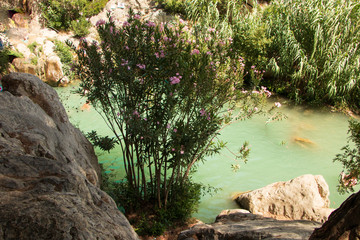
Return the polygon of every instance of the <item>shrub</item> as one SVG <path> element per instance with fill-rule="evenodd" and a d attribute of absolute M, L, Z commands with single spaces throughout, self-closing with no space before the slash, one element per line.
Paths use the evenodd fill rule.
<path fill-rule="evenodd" d="M 184 15 L 185 13 L 185 1 L 183 0 L 157 0 L 157 3 L 163 6 L 163 7 L 168 13 L 172 13 Z"/>
<path fill-rule="evenodd" d="M 75 20 L 72 21 L 70 26 L 74 33 L 74 36 L 77 37 L 84 37 L 88 35 L 89 33 L 89 29 L 91 25 L 89 21 L 87 21 L 83 16 L 82 18 Z"/>
<path fill-rule="evenodd" d="M 253 6 L 251 12 L 246 6 L 246 1 L 221 1 L 200 0 L 196 1 L 186 1 L 186 7 L 187 17 L 195 22 L 195 27 L 200 28 L 205 32 L 210 30 L 215 32 L 223 38 L 227 38 L 232 40 L 231 46 L 229 49 L 229 56 L 233 58 L 237 58 L 241 56 L 244 60 L 243 60 L 245 72 L 250 73 L 244 78 L 249 87 L 258 87 L 261 79 L 256 78 L 253 74 L 255 70 L 261 72 L 266 68 L 268 58 L 267 49 L 272 40 L 266 36 L 267 27 L 262 18 L 262 10 L 257 4 Z M 256 69 L 252 68 L 256 65 Z"/>
<path fill-rule="evenodd" d="M 78 33 L 84 33 L 85 31 L 86 24 L 84 23 L 85 17 L 90 17 L 99 13 L 105 6 L 108 1 L 104 0 L 95 0 L 91 1 L 85 0 L 48 0 L 50 1 L 45 1 L 41 4 L 42 10 L 42 15 L 46 21 L 48 26 L 58 30 L 69 30 L 71 26 L 73 21 L 77 21 L 78 20 L 82 22 L 81 27 L 77 24 L 73 24 L 76 25 L 75 29 L 83 29 Z"/>
<path fill-rule="evenodd" d="M 230 58 L 227 53 L 231 43 L 230 39 L 219 39 L 215 32 L 202 33 L 213 40 L 207 41 L 200 37 L 198 32 L 191 33 L 182 21 L 176 25 L 157 25 L 152 22 L 142 22 L 139 15 L 130 11 L 130 18 L 118 29 L 110 17 L 107 23 L 102 19 L 96 23 L 101 41 L 89 43 L 84 38 L 76 51 L 79 62 L 76 67 L 81 83 L 80 91 L 102 116 L 116 137 L 123 155 L 123 170 L 127 176 L 121 182 L 113 185 L 117 191 L 125 194 L 118 194 L 122 206 L 126 206 L 125 210 L 130 211 L 138 207 L 154 209 L 158 215 L 154 220 L 162 223 L 159 219 L 183 220 L 193 212 L 199 199 L 199 185 L 192 183 L 190 176 L 199 162 L 203 161 L 205 156 L 219 152 L 220 145 L 213 143 L 222 126 L 231 121 L 231 111 L 243 100 L 238 118 L 248 117 L 256 111 L 250 99 L 256 96 L 260 103 L 265 94 L 266 90 L 251 92 L 243 91 L 243 63 L 241 58 Z M 162 219 L 158 214 L 168 216 Z M 157 225 L 157 229 L 162 227 Z"/>
<path fill-rule="evenodd" d="M 58 40 L 56 40 L 54 41 L 55 49 L 56 50 L 54 50 L 59 57 L 63 65 L 63 69 L 64 75 L 68 76 L 71 80 L 74 76 L 74 72 L 70 70 L 74 59 L 72 50 L 69 46 L 62 42 Z"/>

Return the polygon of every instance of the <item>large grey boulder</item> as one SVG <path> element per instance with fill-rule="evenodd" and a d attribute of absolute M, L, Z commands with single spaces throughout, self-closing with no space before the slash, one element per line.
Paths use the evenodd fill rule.
<path fill-rule="evenodd" d="M 117 208 L 113 200 L 104 192 L 99 189 L 100 168 L 92 146 L 79 130 L 72 126 L 64 108 L 60 102 L 56 92 L 34 75 L 19 73 L 11 73 L 2 79 L 4 91 L 0 93 L 0 240 L 13 239 L 139 239 L 127 220 Z"/>
<path fill-rule="evenodd" d="M 320 225 L 319 223 L 302 220 L 286 220 L 282 221 L 264 217 L 260 215 L 250 213 L 244 210 L 234 209 L 236 210 L 225 210 L 216 218 L 216 222 L 212 224 L 200 224 L 196 225 L 191 228 L 180 233 L 177 240 L 219 240 L 242 239 L 250 240 L 267 239 L 308 239 L 314 229 Z"/>
<path fill-rule="evenodd" d="M 334 239 L 345 240 L 360 239 L 360 191 L 355 194 L 353 194 L 345 200 L 339 208 L 332 212 L 332 213 L 329 217 L 328 221 L 325 222 L 321 228 L 315 230 L 311 235 L 310 240 L 327 240 Z"/>
<path fill-rule="evenodd" d="M 329 198 L 329 188 L 324 178 L 320 175 L 316 175 L 316 176 L 308 174 L 296 178 L 286 182 L 277 182 L 256 190 L 247 193 L 241 194 L 235 198 L 240 207 L 249 211 L 255 214 L 261 214 L 267 217 L 271 217 L 281 220 L 307 220 L 321 222 L 325 222 L 330 214 L 334 210 L 329 208 L 330 203 Z"/>

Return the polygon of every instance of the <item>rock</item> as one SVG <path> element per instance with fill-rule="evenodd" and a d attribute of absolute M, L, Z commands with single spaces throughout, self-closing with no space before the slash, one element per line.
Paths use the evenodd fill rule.
<path fill-rule="evenodd" d="M 79 130 L 72 126 L 56 92 L 37 77 L 29 74 L 12 73 L 2 78 L 4 91 L 0 92 L 0 218 L 0 239 L 130 239 L 139 239 L 127 220 L 117 208 L 113 200 L 104 192 L 99 189 L 100 168 L 92 146 Z"/>
<path fill-rule="evenodd" d="M 24 44 L 22 43 L 20 43 L 16 45 L 16 47 L 17 51 L 21 53 L 25 58 L 29 58 L 31 54 L 31 52 L 29 48 Z"/>
<path fill-rule="evenodd" d="M 6 9 L 0 7 L 0 32 L 3 32 L 8 29 L 9 25 L 8 11 L 7 13 Z"/>
<path fill-rule="evenodd" d="M 309 240 L 324 240 L 337 239 L 342 240 L 349 239 L 360 239 L 360 191 L 355 194 L 353 194 L 343 202 L 339 208 L 332 212 L 328 219 L 321 228 L 316 229 L 312 234 Z"/>
<path fill-rule="evenodd" d="M 22 42 L 26 39 L 28 38 L 28 33 L 29 35 L 28 29 L 22 28 L 11 28 L 6 32 L 7 36 L 8 37 L 10 42 L 14 45 L 17 43 Z"/>
<path fill-rule="evenodd" d="M 242 194 L 236 197 L 236 201 L 240 206 L 242 208 L 246 209 L 255 214 L 262 214 L 267 217 L 271 217 L 282 220 L 297 219 L 308 220 L 320 222 L 325 222 L 332 211 L 329 207 L 330 203 L 329 198 L 329 188 L 323 177 L 319 175 L 304 175 L 286 182 L 280 182 L 274 183 L 262 188 Z"/>
<path fill-rule="evenodd" d="M 51 56 L 47 58 L 45 64 L 45 77 L 46 82 L 53 86 L 57 86 L 58 85 L 58 81 L 63 77 L 62 64 L 59 57 L 57 56 Z"/>
<path fill-rule="evenodd" d="M 51 39 L 55 38 L 56 40 L 57 36 L 57 32 L 53 30 L 45 28 L 46 29 L 41 29 L 39 33 L 41 37 L 42 35 L 44 38 Z"/>
<path fill-rule="evenodd" d="M 43 46 L 43 52 L 45 56 L 49 56 L 54 55 L 54 51 L 55 45 L 54 43 L 50 41 L 46 41 L 44 45 Z M 40 42 L 40 39 L 39 40 Z"/>
<path fill-rule="evenodd" d="M 174 20 L 176 18 L 172 15 L 170 15 L 165 12 L 162 10 L 157 10 L 159 11 L 151 12 L 147 17 L 146 15 L 146 20 L 147 20 L 158 23 L 165 22 L 169 22 Z"/>
<path fill-rule="evenodd" d="M 23 58 L 15 58 L 12 62 L 13 66 L 14 65 L 16 72 L 28 73 L 31 74 L 36 75 L 36 66 L 33 65 L 26 62 L 27 61 Z"/>
<path fill-rule="evenodd" d="M 27 28 L 29 25 L 29 16 L 26 16 L 26 14 L 20 13 L 15 13 L 12 17 L 12 19 L 15 23 L 16 27 L 23 28 Z"/>
<path fill-rule="evenodd" d="M 217 217 L 215 223 L 211 224 L 200 224 L 196 225 L 191 228 L 180 233 L 177 240 L 191 240 L 198 239 L 196 240 L 221 239 L 244 239 L 248 240 L 269 239 L 308 239 L 314 229 L 320 225 L 319 223 L 302 220 L 290 220 L 280 221 L 275 219 L 263 217 L 262 215 L 253 214 L 243 210 L 236 209 L 234 210 L 224 210 Z"/>

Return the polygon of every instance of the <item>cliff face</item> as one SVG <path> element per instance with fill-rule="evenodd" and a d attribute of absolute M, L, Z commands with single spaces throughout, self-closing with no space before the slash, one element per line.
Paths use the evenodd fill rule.
<path fill-rule="evenodd" d="M 5 239 L 139 239 L 129 224 L 126 218 L 118 211 L 115 203 L 107 194 L 99 189 L 99 183 L 100 169 L 93 148 L 81 132 L 70 124 L 64 108 L 60 102 L 56 92 L 32 74 L 12 73 L 2 79 L 4 91 L 0 93 L 0 240 Z"/>

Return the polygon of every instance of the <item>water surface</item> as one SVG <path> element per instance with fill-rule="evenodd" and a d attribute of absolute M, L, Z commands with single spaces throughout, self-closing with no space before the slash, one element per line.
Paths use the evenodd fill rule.
<path fill-rule="evenodd" d="M 221 189 L 214 196 L 206 195 L 202 197 L 199 211 L 193 216 L 205 222 L 213 222 L 216 216 L 224 209 L 238 208 L 232 197 L 236 193 L 256 189 L 278 181 L 286 181 L 304 174 L 322 175 L 329 184 L 331 207 L 336 208 L 350 195 L 341 195 L 337 193 L 336 188 L 338 177 L 342 167 L 340 163 L 333 163 L 332 160 L 335 156 L 346 143 L 348 126 L 348 117 L 340 113 L 332 113 L 328 110 L 313 109 L 287 104 L 282 99 L 282 105 L 281 110 L 288 118 L 279 122 L 273 122 L 265 124 L 267 118 L 263 116 L 256 116 L 249 120 L 237 122 L 223 129 L 221 133 L 220 139 L 228 143 L 229 150 L 237 152 L 245 140 L 250 142 L 251 148 L 250 156 L 247 164 L 240 162 L 241 169 L 234 173 L 230 165 L 237 163 L 226 149 L 218 155 L 208 158 L 204 164 L 200 164 L 197 172 L 192 176 L 195 181 Z M 74 88 L 68 87 L 56 89 L 70 117 L 70 121 L 84 132 L 95 130 L 104 135 L 113 135 L 97 112 L 91 109 L 80 110 L 86 100 L 71 92 Z M 121 154 L 119 149 L 114 149 L 110 154 L 97 151 L 99 161 L 105 165 L 108 171 L 115 171 L 120 179 L 124 175 L 119 171 L 121 163 Z"/>

